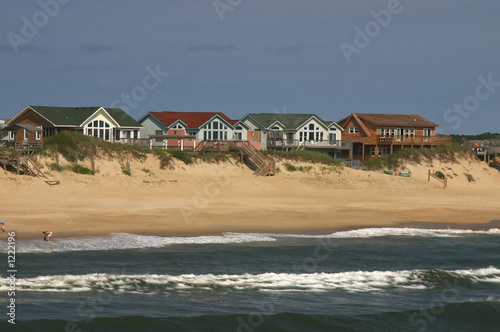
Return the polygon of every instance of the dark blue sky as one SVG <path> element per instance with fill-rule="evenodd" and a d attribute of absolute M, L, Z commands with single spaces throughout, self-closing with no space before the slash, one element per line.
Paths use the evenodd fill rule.
<path fill-rule="evenodd" d="M 419 114 L 439 124 L 441 133 L 475 134 L 488 131 L 500 133 L 500 0 L 469 1 L 461 0 L 339 0 L 335 1 L 249 0 L 141 0 L 41 0 L 37 1 L 5 1 L 0 12 L 0 118 L 9 119 L 28 105 L 121 107 L 136 119 L 150 111 L 222 111 L 235 120 L 251 112 L 315 113 L 327 120 L 337 121 L 353 112 Z"/>

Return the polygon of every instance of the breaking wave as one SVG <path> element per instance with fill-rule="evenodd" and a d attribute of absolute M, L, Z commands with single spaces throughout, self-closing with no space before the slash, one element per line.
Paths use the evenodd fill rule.
<path fill-rule="evenodd" d="M 424 289 L 443 286 L 452 289 L 458 285 L 484 283 L 483 288 L 489 284 L 497 288 L 500 281 L 500 269 L 491 267 L 480 269 L 446 271 L 440 270 L 367 271 L 355 271 L 336 273 L 320 273 L 304 274 L 282 273 L 246 274 L 236 275 L 193 274 L 175 275 L 143 274 L 126 275 L 122 274 L 53 275 L 49 276 L 41 276 L 16 280 L 16 289 L 24 292 L 31 291 L 41 292 L 45 291 L 58 292 L 110 291 L 116 293 L 126 292 L 130 293 L 153 294 L 181 291 L 205 290 L 214 291 L 222 290 L 228 291 L 232 290 L 318 292 L 331 291 L 337 289 L 350 292 L 370 292 L 379 291 L 390 288 Z M 4 278 L 0 287 L 0 292 L 7 292 L 10 280 Z"/>

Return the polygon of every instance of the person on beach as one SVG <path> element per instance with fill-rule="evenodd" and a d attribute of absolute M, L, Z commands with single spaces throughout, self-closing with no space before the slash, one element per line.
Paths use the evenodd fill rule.
<path fill-rule="evenodd" d="M 2 233 L 6 231 L 5 224 L 3 221 L 1 222 L 0 223 L 0 228 L 2 232 Z"/>
<path fill-rule="evenodd" d="M 397 171 L 396 170 L 395 168 L 392 173 L 392 175 L 398 175 Z"/>
<path fill-rule="evenodd" d="M 50 231 L 44 231 L 42 232 L 44 235 L 44 241 L 46 241 L 50 243 L 50 239 L 52 235 L 52 232 Z"/>

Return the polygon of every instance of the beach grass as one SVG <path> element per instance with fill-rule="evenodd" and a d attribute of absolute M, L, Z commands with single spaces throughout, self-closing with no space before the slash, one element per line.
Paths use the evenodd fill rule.
<path fill-rule="evenodd" d="M 439 160 L 440 162 L 451 163 L 457 163 L 456 155 L 473 157 L 473 153 L 466 147 L 455 144 L 452 145 L 434 147 L 436 148 L 403 149 L 387 156 L 372 159 L 365 162 L 364 164 L 366 168 L 371 170 L 378 169 L 391 169 L 404 168 L 406 163 L 415 163 L 419 164 L 423 162 L 432 162 L 432 160 Z"/>

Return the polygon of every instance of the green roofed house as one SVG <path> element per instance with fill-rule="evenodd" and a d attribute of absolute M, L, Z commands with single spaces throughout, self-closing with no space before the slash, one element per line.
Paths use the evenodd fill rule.
<path fill-rule="evenodd" d="M 333 121 L 326 121 L 314 114 L 296 114 L 266 113 L 249 113 L 239 120 L 252 130 L 260 131 L 261 145 L 260 143 L 261 150 L 269 149 L 278 150 L 288 150 L 301 149 L 316 150 L 330 155 L 340 159 L 342 154 L 349 156 L 352 151 L 352 144 L 342 141 L 342 136 L 343 128 Z"/>
<path fill-rule="evenodd" d="M 91 107 L 61 107 L 39 106 L 27 106 L 7 123 L 3 129 L 4 132 L 8 132 L 8 143 L 13 145 L 21 143 L 25 143 L 33 145 L 40 145 L 45 139 L 63 131 L 70 131 L 80 133 L 85 135 L 97 137 L 109 142 L 132 143 L 140 138 L 140 133 L 141 125 L 121 109 L 117 108 Z"/>

